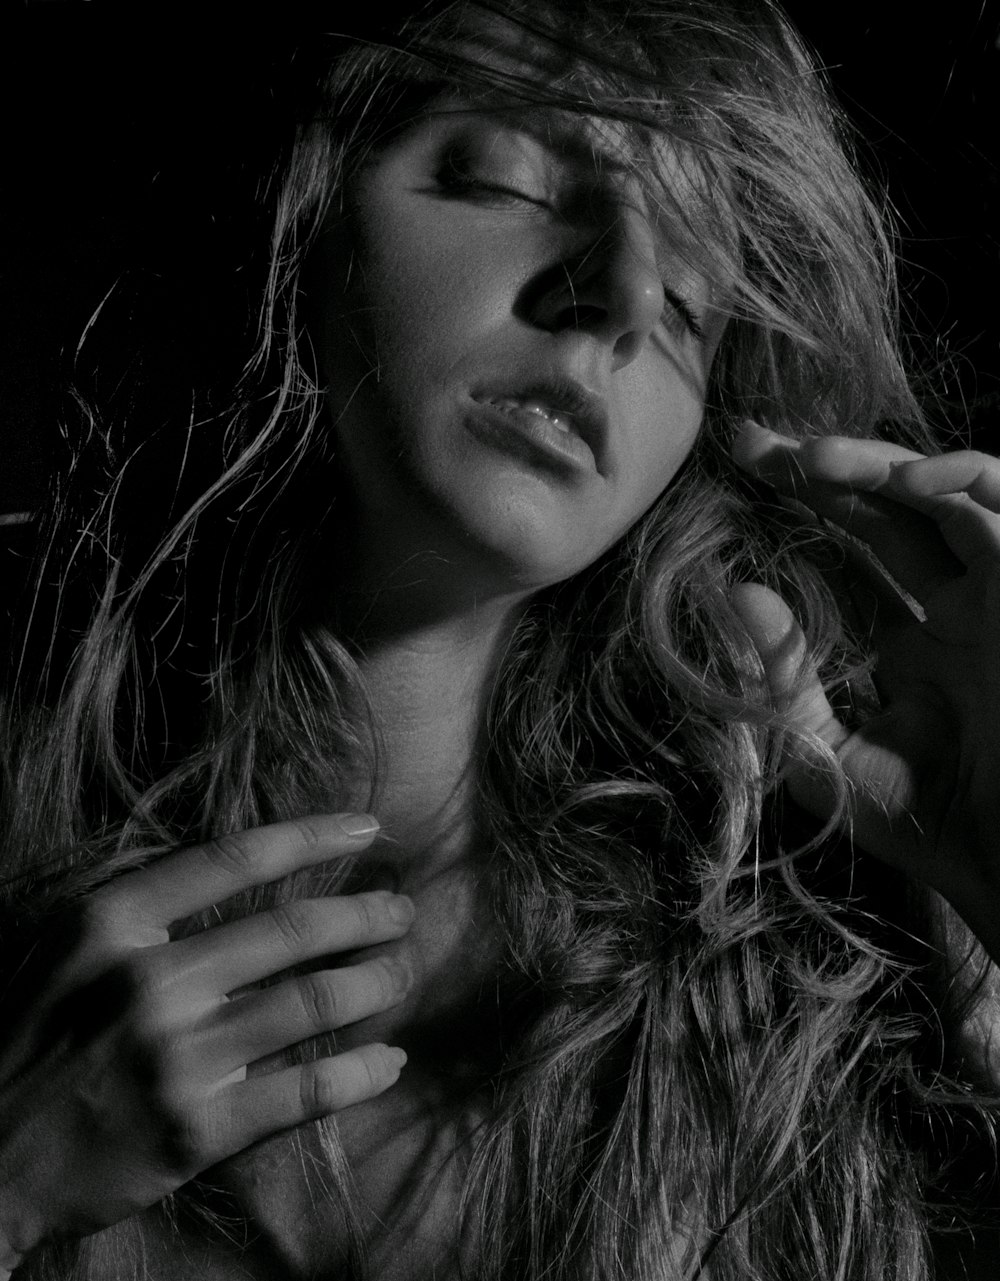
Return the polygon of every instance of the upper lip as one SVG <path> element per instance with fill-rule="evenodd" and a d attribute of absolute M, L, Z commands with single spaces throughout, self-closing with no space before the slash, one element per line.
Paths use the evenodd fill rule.
<path fill-rule="evenodd" d="M 569 419 L 573 428 L 589 447 L 600 470 L 609 430 L 609 415 L 603 398 L 572 377 L 558 375 L 532 379 L 526 382 L 499 381 L 477 388 L 472 394 L 473 399 L 480 402 L 495 399 L 537 401 L 556 414 Z"/>

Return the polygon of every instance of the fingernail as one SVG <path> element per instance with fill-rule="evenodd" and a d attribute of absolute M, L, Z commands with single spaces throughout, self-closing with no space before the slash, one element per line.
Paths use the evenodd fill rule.
<path fill-rule="evenodd" d="M 409 925 L 414 918 L 415 908 L 411 899 L 407 895 L 387 894 L 387 912 L 393 922 L 403 925 Z"/>
<path fill-rule="evenodd" d="M 399 994 L 404 995 L 410 991 L 414 982 L 414 976 L 411 967 L 404 961 L 397 957 L 383 957 L 382 962 L 389 974 L 395 991 Z"/>
<path fill-rule="evenodd" d="M 797 438 L 774 430 L 751 420 L 745 420 L 741 425 L 741 433 L 748 434 L 752 433 L 772 444 L 793 449 L 798 449 L 802 442 Z"/>
<path fill-rule="evenodd" d="M 389 1046 L 385 1048 L 385 1055 L 386 1061 L 390 1069 L 398 1073 L 407 1061 L 408 1057 L 405 1051 L 398 1047 Z"/>
<path fill-rule="evenodd" d="M 342 830 L 347 836 L 360 837 L 372 834 L 380 829 L 380 823 L 372 815 L 358 814 L 339 815 L 339 823 Z"/>
<path fill-rule="evenodd" d="M 742 422 L 733 440 L 732 456 L 737 466 L 756 475 L 767 469 L 774 459 L 784 460 L 789 452 L 797 451 L 800 443 L 793 438 L 784 436 L 747 418 Z"/>

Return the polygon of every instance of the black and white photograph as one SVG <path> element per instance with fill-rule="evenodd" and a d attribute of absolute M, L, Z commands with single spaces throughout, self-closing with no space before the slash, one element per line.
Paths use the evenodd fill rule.
<path fill-rule="evenodd" d="M 121 6 L 94 0 L 20 0 L 0 51 L 4 188 L 0 221 L 0 1281 L 997 1281 L 1000 1250 L 1000 0 L 929 6 L 763 0 L 371 0 L 357 5 Z"/>

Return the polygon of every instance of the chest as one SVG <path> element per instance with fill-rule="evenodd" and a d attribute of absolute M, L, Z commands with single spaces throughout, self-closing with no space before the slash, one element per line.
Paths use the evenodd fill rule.
<path fill-rule="evenodd" d="M 489 1042 L 493 1021 L 495 954 L 469 881 L 455 876 L 413 893 L 418 915 L 409 936 L 388 946 L 408 962 L 416 979 L 408 1001 L 385 1014 L 337 1031 L 335 1046 L 321 1048 L 322 1054 L 376 1041 L 404 1046 L 410 1058 L 398 1083 L 383 1095 L 339 1113 L 333 1124 L 276 1136 L 211 1172 L 212 1187 L 193 1192 L 199 1208 L 179 1234 L 156 1213 L 147 1216 L 144 1234 L 151 1236 L 148 1257 L 160 1259 L 147 1274 L 158 1281 L 306 1281 L 360 1281 L 361 1275 L 381 1281 L 447 1281 L 454 1274 L 461 1202 L 476 1125 L 483 1118 L 472 1088 L 473 1049 Z M 351 1264 L 352 1225 L 369 1252 L 370 1268 L 362 1275 Z M 209 1222 L 232 1225 L 229 1236 Z"/>
<path fill-rule="evenodd" d="M 183 1211 L 170 1226 L 159 1211 L 147 1214 L 141 1230 L 148 1281 L 450 1281 L 458 1276 L 459 1213 L 476 1117 L 474 1111 L 458 1108 L 428 1084 L 413 1082 L 377 1100 L 341 1113 L 337 1126 L 340 1160 L 328 1161 L 319 1129 L 278 1137 L 220 1167 L 214 1187 L 196 1193 L 197 1211 Z M 349 1199 L 345 1202 L 339 1180 L 321 1177 L 320 1171 L 341 1165 L 348 1170 Z M 355 1235 L 363 1239 L 369 1264 L 361 1271 L 352 1252 L 352 1221 Z"/>

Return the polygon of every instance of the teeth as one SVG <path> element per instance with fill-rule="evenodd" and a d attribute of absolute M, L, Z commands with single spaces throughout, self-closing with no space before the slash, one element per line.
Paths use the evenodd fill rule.
<path fill-rule="evenodd" d="M 505 411 L 518 411 L 527 412 L 545 419 L 559 430 L 568 433 L 572 431 L 572 420 L 565 416 L 548 408 L 544 403 L 538 400 L 521 400 L 514 398 L 492 398 L 491 403 Z"/>

